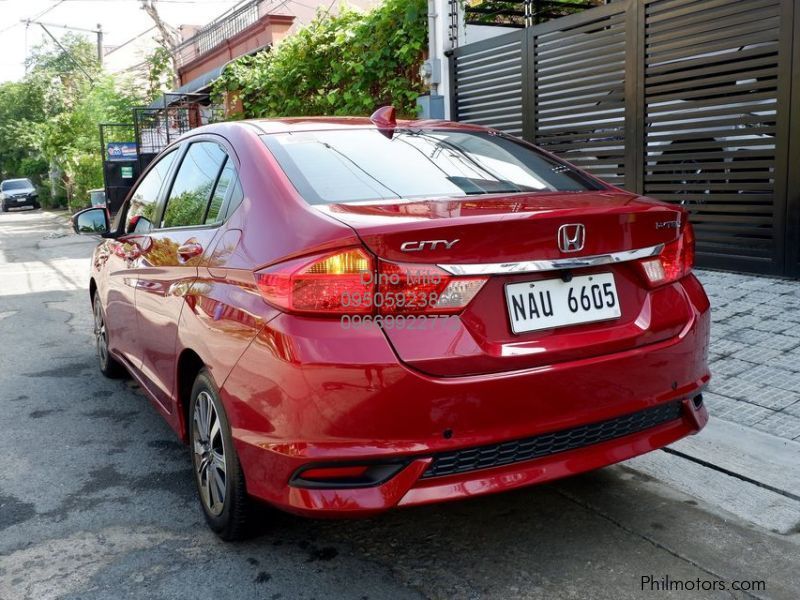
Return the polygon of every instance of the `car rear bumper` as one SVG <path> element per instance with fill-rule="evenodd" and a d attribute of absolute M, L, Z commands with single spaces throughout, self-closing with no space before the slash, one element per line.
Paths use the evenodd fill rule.
<path fill-rule="evenodd" d="M 698 432 L 707 422 L 708 416 L 704 407 L 694 408 L 690 399 L 681 402 L 682 414 L 679 419 L 632 435 L 528 461 L 490 468 L 478 469 L 449 476 L 425 478 L 425 474 L 432 463 L 432 456 L 423 456 L 412 459 L 404 469 L 388 482 L 371 488 L 313 489 L 289 487 L 281 505 L 284 510 L 308 516 L 368 516 L 393 507 L 421 505 L 459 499 L 511 490 L 534 484 L 538 484 L 607 466 L 665 446 L 688 435 Z"/>
<path fill-rule="evenodd" d="M 38 198 L 26 198 L 22 199 L 7 199 L 3 201 L 6 207 L 10 208 L 14 208 L 30 206 L 36 206 L 38 203 Z"/>
<path fill-rule="evenodd" d="M 282 315 L 271 321 L 241 358 L 221 389 L 250 494 L 288 511 L 314 516 L 365 516 L 398 506 L 411 506 L 508 490 L 591 470 L 656 449 L 700 430 L 709 418 L 704 407 L 692 404 L 710 378 L 706 362 L 709 330 L 708 302 L 694 278 L 685 285 L 694 305 L 694 315 L 681 334 L 671 339 L 623 352 L 522 371 L 477 376 L 438 378 L 423 374 L 400 364 L 381 332 L 372 330 L 342 331 L 338 322 L 323 322 Z M 398 463 L 403 467 L 389 479 L 367 487 L 301 487 L 290 482 L 300 468 L 310 465 Z M 619 427 L 612 436 L 592 434 L 598 424 L 630 421 L 629 416 L 667 406 L 675 402 L 675 412 L 654 421 L 643 420 L 640 427 Z M 519 454 L 523 460 L 502 463 L 491 458 L 554 437 L 554 453 Z M 431 472 L 433 463 L 461 450 L 470 466 L 466 470 Z M 563 442 L 582 435 L 580 443 Z M 474 462 L 475 452 L 485 458 Z"/>

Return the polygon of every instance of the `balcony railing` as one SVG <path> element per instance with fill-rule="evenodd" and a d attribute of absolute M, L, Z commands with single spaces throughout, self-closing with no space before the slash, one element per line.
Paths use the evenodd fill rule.
<path fill-rule="evenodd" d="M 196 58 L 212 50 L 223 43 L 224 41 L 233 37 L 258 21 L 260 15 L 259 6 L 264 0 L 253 0 L 246 4 L 236 7 L 225 13 L 201 29 L 193 36 L 182 43 L 178 48 L 176 53 L 178 68 L 183 66 Z"/>

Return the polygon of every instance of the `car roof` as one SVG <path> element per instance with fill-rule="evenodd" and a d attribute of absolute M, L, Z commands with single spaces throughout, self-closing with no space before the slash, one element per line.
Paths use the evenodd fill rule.
<path fill-rule="evenodd" d="M 259 129 L 264 133 L 280 133 L 298 131 L 362 129 L 378 129 L 377 125 L 367 117 L 300 117 L 296 118 L 262 119 L 249 120 L 245 122 Z M 473 130 L 486 130 L 479 126 L 440 120 L 397 120 L 396 124 L 397 128 L 439 128 Z"/>
<path fill-rule="evenodd" d="M 1 181 L 0 184 L 4 183 L 13 182 L 22 182 L 33 183 L 27 178 L 16 178 L 14 179 L 6 179 Z"/>
<path fill-rule="evenodd" d="M 258 134 L 269 134 L 308 131 L 372 129 L 378 129 L 376 124 L 366 117 L 289 117 L 269 119 L 252 119 L 240 121 L 228 121 L 216 124 L 212 124 L 190 130 L 185 137 L 203 133 L 222 132 L 231 127 L 246 128 Z M 396 127 L 401 128 L 453 129 L 468 131 L 487 131 L 487 128 L 477 125 L 440 120 L 397 120 Z"/>

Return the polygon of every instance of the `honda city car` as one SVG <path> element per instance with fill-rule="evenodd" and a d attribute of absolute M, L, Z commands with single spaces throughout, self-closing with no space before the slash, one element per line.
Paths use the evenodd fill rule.
<path fill-rule="evenodd" d="M 76 232 L 103 235 L 92 256 L 89 288 L 100 371 L 109 377 L 130 373 L 190 451 L 200 503 L 210 527 L 226 540 L 246 536 L 256 500 L 305 516 L 369 516 L 386 510 L 510 490 L 603 467 L 664 446 L 702 429 L 708 418 L 701 393 L 708 380 L 709 300 L 693 273 L 694 237 L 685 209 L 614 188 L 521 140 L 484 127 L 439 121 L 402 121 L 388 107 L 367 118 L 300 118 L 220 123 L 195 129 L 166 148 L 145 170 L 111 224 L 103 208 L 90 208 L 74 216 Z"/>

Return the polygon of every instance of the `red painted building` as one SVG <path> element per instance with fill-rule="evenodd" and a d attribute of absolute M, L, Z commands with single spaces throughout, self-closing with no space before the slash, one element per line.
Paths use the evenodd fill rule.
<path fill-rule="evenodd" d="M 223 67 L 233 59 L 259 51 L 272 46 L 286 36 L 294 21 L 294 16 L 278 14 L 270 14 L 266 11 L 270 3 L 256 0 L 225 14 L 197 31 L 182 44 L 178 53 L 179 74 L 181 87 L 187 86 L 196 81 L 200 82 L 212 75 L 217 76 Z M 193 92 L 198 90 L 187 90 Z"/>
<path fill-rule="evenodd" d="M 184 40 L 176 52 L 179 80 L 177 89 L 164 95 L 149 106 L 134 109 L 134 123 L 139 160 L 141 169 L 169 143 L 187 131 L 210 122 L 213 116 L 210 95 L 213 85 L 229 62 L 237 58 L 269 49 L 287 35 L 295 20 L 293 15 L 267 13 L 270 3 L 264 0 L 252 0 L 234 7 L 203 27 L 181 26 Z M 242 110 L 240 106 L 230 106 L 226 101 L 225 112 Z"/>

